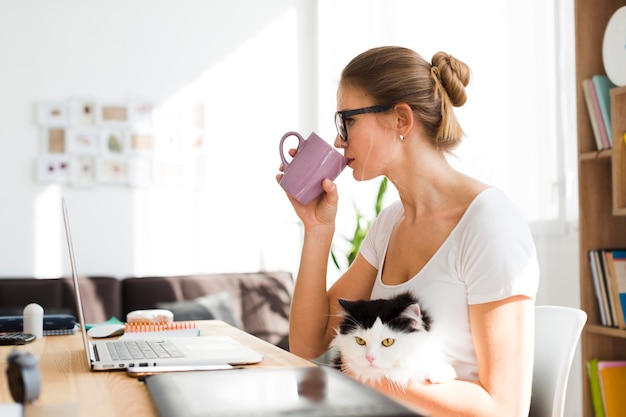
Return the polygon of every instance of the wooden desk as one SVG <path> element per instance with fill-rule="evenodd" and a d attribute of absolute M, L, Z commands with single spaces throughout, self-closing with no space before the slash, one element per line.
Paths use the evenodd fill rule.
<path fill-rule="evenodd" d="M 90 371 L 86 362 L 81 335 L 77 334 L 65 336 L 49 336 L 18 348 L 39 354 L 42 377 L 42 387 L 39 401 L 26 414 L 33 415 L 38 412 L 66 407 L 77 411 L 76 414 L 84 417 L 101 416 L 129 416 L 136 417 L 157 415 L 147 390 L 142 382 L 128 376 L 125 371 Z M 228 335 L 262 354 L 265 358 L 261 363 L 249 367 L 291 367 L 314 366 L 312 363 L 220 321 L 200 321 L 201 335 Z M 0 346 L 0 404 L 13 402 L 6 378 L 7 357 L 14 346 Z"/>

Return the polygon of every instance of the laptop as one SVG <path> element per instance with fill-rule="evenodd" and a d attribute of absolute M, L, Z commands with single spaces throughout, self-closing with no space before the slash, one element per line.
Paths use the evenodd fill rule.
<path fill-rule="evenodd" d="M 149 376 L 145 379 L 152 401 L 156 408 L 160 417 L 193 417 L 248 416 L 265 417 L 276 416 L 337 417 L 341 416 L 386 417 L 425 416 L 409 409 L 374 389 L 357 381 L 335 369 L 325 366 L 318 367 L 288 368 L 248 368 L 209 372 L 205 371 L 161 374 Z"/>
<path fill-rule="evenodd" d="M 82 336 L 86 358 L 90 369 L 96 371 L 140 369 L 145 370 L 158 370 L 165 373 L 168 369 L 174 370 L 181 366 L 187 369 L 221 369 L 235 365 L 253 364 L 261 362 L 263 358 L 261 354 L 243 345 L 229 336 L 208 336 L 157 338 L 142 339 L 134 337 L 130 340 L 100 340 L 92 342 L 88 338 L 86 329 L 78 276 L 69 224 L 69 217 L 65 201 L 62 198 L 62 208 L 74 289 L 80 330 Z"/>

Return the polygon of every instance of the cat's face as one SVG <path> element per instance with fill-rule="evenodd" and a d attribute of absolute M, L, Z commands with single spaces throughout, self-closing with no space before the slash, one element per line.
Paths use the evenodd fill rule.
<path fill-rule="evenodd" d="M 416 349 L 426 336 L 430 321 L 423 316 L 419 306 L 413 298 L 397 298 L 388 300 L 369 300 L 351 301 L 339 300 L 346 315 L 333 342 L 333 346 L 340 349 L 343 366 L 349 371 L 363 380 L 376 380 L 396 370 L 404 367 L 407 359 L 415 355 Z"/>

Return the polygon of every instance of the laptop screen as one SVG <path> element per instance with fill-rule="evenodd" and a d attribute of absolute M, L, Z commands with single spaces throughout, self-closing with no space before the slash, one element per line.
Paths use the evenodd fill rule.
<path fill-rule="evenodd" d="M 62 199 L 62 208 L 65 230 L 72 275 L 72 279 L 73 285 L 79 324 L 84 346 L 84 354 L 85 352 L 87 366 L 91 368 L 90 348 L 87 336 L 83 308 L 81 298 L 77 272 L 69 223 L 69 218 L 65 201 L 65 199 Z"/>

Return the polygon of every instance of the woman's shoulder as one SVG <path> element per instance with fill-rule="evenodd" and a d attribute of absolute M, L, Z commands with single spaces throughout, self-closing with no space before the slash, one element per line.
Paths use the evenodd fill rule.
<path fill-rule="evenodd" d="M 515 229 L 520 230 L 524 230 L 528 229 L 528 224 L 521 212 L 514 202 L 499 188 L 491 186 L 479 193 L 469 205 L 459 224 L 463 230 L 479 230 L 483 232 L 490 230 L 495 232 L 499 231 L 505 233 Z"/>
<path fill-rule="evenodd" d="M 490 186 L 477 194 L 468 207 L 465 214 L 482 215 L 510 215 L 521 216 L 521 213 L 513 201 L 500 189 L 494 186 Z"/>

